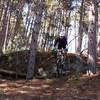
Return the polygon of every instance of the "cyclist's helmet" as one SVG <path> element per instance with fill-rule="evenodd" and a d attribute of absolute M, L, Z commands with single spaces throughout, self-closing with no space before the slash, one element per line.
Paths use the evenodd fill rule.
<path fill-rule="evenodd" d="M 60 34 L 61 38 L 63 36 L 65 36 L 65 32 L 63 31 L 62 30 Z"/>

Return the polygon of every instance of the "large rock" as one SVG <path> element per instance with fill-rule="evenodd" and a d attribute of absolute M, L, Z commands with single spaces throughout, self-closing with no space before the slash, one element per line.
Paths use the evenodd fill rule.
<path fill-rule="evenodd" d="M 73 72 L 78 73 L 85 72 L 86 70 L 86 65 L 83 59 L 78 55 L 74 55 L 76 54 L 72 55 L 71 55 L 66 58 L 64 65 L 64 69 L 66 72 L 70 72 L 69 71 L 73 73 Z M 51 77 L 57 74 L 57 70 L 56 59 L 54 63 L 54 59 L 50 60 L 52 61 L 45 62 L 46 64 L 45 63 L 44 68 L 43 66 L 41 70 L 41 67 L 38 71 L 40 75 L 48 77 Z"/>
<path fill-rule="evenodd" d="M 75 56 L 70 56 L 69 61 L 70 72 L 72 70 L 79 73 L 81 72 L 85 72 L 86 70 L 86 64 L 82 58 L 81 59 L 80 55 L 73 55 Z"/>

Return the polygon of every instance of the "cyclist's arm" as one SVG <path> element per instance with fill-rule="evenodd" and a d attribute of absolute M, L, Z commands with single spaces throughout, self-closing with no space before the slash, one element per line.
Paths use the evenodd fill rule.
<path fill-rule="evenodd" d="M 65 44 L 68 45 L 66 36 L 65 39 Z"/>
<path fill-rule="evenodd" d="M 66 36 L 65 39 L 65 44 L 66 46 L 65 51 L 68 51 L 68 44 Z"/>
<path fill-rule="evenodd" d="M 54 46 L 55 48 L 59 40 L 57 39 L 59 38 L 55 39 Z"/>

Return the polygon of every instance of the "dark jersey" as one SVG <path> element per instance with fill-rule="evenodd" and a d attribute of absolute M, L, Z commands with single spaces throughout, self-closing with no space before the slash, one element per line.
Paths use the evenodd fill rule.
<path fill-rule="evenodd" d="M 65 37 L 62 38 L 58 37 L 55 41 L 54 46 L 58 45 L 58 49 L 62 49 L 61 48 L 65 49 L 67 44 L 67 38 Z"/>

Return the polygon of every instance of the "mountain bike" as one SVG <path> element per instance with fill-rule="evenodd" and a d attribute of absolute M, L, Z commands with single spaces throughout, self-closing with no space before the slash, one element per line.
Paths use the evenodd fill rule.
<path fill-rule="evenodd" d="M 56 67 L 57 75 L 58 77 L 64 75 L 66 75 L 66 58 L 67 60 L 66 55 L 67 52 L 63 49 L 59 50 L 58 48 L 57 52 L 57 56 L 56 65 L 57 69 Z"/>

